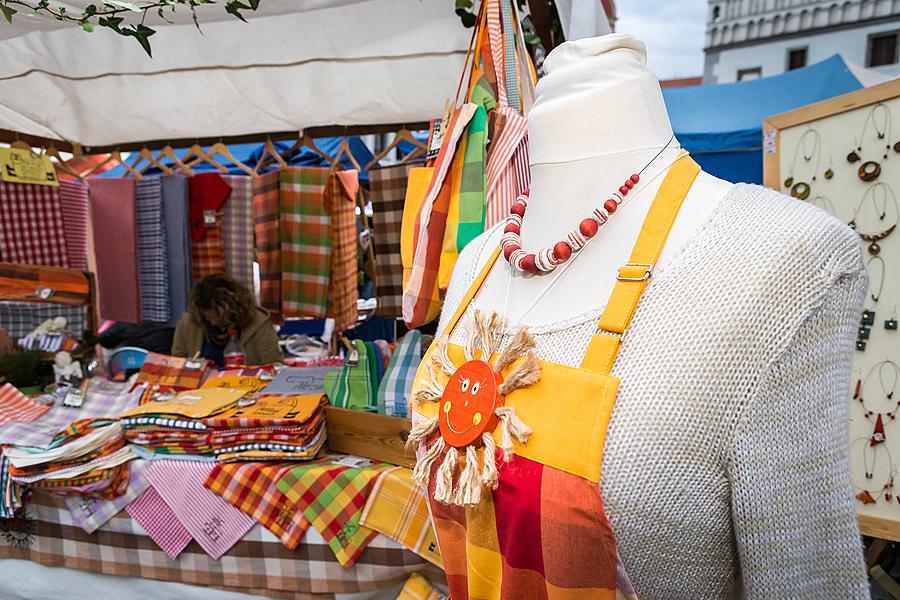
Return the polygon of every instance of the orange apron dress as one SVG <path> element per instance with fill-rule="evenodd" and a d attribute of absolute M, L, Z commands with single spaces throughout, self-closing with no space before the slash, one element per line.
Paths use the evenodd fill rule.
<path fill-rule="evenodd" d="M 686 154 L 671 166 L 648 212 L 628 263 L 619 268 L 617 280 L 579 369 L 540 360 L 540 378 L 534 383 L 497 398 L 533 430 L 525 443 L 515 442 L 514 455 L 504 460 L 502 435 L 494 417 L 473 412 L 478 406 L 468 401 L 473 380 L 493 389 L 525 359 L 521 358 L 505 367 L 492 383 L 472 369 L 461 369 L 451 376 L 439 375 L 445 390 L 439 401 L 412 403 L 418 419 L 440 420 L 440 429 L 429 434 L 425 447 L 444 435 L 439 447 L 455 452 L 448 444 L 464 430 L 459 424 L 464 420 L 486 425 L 486 442 L 462 455 L 464 465 L 477 455 L 486 464 L 493 459 L 497 475 L 481 491 L 476 502 L 450 504 L 434 499 L 440 475 L 436 462 L 428 480 L 429 500 L 452 600 L 612 600 L 637 598 L 617 553 L 616 543 L 601 500 L 599 482 L 604 441 L 620 381 L 610 373 L 623 338 L 681 205 L 700 169 Z M 445 330 L 451 332 L 478 291 L 501 251 L 497 248 L 467 292 Z M 435 343 L 419 367 L 412 397 L 434 381 Z M 473 353 L 452 343 L 445 352 L 453 366 L 461 367 Z M 454 486 L 467 476 L 454 471 Z"/>

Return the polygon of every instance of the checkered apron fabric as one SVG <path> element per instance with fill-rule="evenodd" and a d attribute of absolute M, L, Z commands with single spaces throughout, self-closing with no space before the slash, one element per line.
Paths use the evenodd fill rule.
<path fill-rule="evenodd" d="M 25 534 L 26 544 L 13 544 L 0 535 L 0 558 L 30 560 L 46 566 L 65 567 L 98 574 L 168 581 L 290 600 L 308 599 L 307 594 L 327 594 L 370 592 L 390 588 L 403 581 L 413 572 L 423 573 L 433 582 L 443 581 L 443 575 L 438 569 L 383 535 L 375 536 L 352 569 L 343 569 L 317 531 L 310 529 L 296 550 L 287 549 L 280 540 L 263 527 L 254 526 L 221 560 L 213 560 L 197 544 L 189 543 L 175 560 L 170 559 L 127 512 L 121 512 L 94 533 L 89 535 L 75 522 L 63 499 L 42 493 L 34 493 L 28 503 Z"/>
<path fill-rule="evenodd" d="M 254 289 L 253 276 L 254 248 L 254 225 L 252 209 L 254 181 L 250 176 L 222 176 L 232 189 L 231 195 L 225 205 L 222 223 L 222 230 L 227 272 L 240 281 L 250 290 Z"/>
<path fill-rule="evenodd" d="M 421 360 L 421 333 L 415 329 L 410 331 L 401 339 L 392 355 L 378 390 L 377 397 L 378 409 L 380 413 L 393 416 L 408 417 L 408 408 L 415 376 Z"/>
<path fill-rule="evenodd" d="M 88 185 L 78 182 L 60 181 L 59 195 L 68 264 L 71 269 L 88 270 L 87 259 L 87 234 L 90 192 Z"/>
<path fill-rule="evenodd" d="M 165 386 L 182 390 L 197 389 L 201 384 L 210 363 L 205 359 L 201 361 L 201 367 L 197 369 L 186 369 L 187 358 L 181 357 L 174 357 L 151 352 L 147 354 L 135 382 L 145 384 Z"/>
<path fill-rule="evenodd" d="M 275 171 L 253 179 L 252 211 L 254 223 L 256 261 L 259 265 L 260 281 L 259 304 L 275 315 L 281 315 L 281 241 L 280 234 L 279 173 Z"/>
<path fill-rule="evenodd" d="M 171 315 L 167 248 L 160 178 L 145 177 L 135 183 L 137 204 L 139 265 L 142 314 L 143 320 L 159 323 L 169 322 Z"/>
<path fill-rule="evenodd" d="M 188 178 L 180 176 L 161 177 L 162 206 L 163 204 L 167 263 L 169 287 L 170 315 L 169 326 L 176 326 L 178 321 L 187 309 L 189 294 L 192 282 L 191 253 L 191 243 L 189 221 Z"/>
<path fill-rule="evenodd" d="M 26 396 L 11 384 L 7 383 L 0 386 L 0 427 L 12 422 L 26 422 L 34 420 L 46 413 L 50 409 L 49 405 L 43 404 L 32 399 Z"/>
<path fill-rule="evenodd" d="M 329 174 L 328 168 L 310 167 L 291 167 L 280 170 L 280 218 L 282 311 L 285 317 L 302 317 L 325 318 L 327 313 L 332 251 L 331 222 L 324 203 L 324 196 Z"/>
<path fill-rule="evenodd" d="M 61 267 L 65 268 L 69 267 L 66 251 L 65 233 L 59 195 L 59 188 L 51 186 L 0 182 L 0 257 L 7 262 Z"/>
<path fill-rule="evenodd" d="M 36 303 L 5 301 L 0 301 L 0 326 L 8 332 L 13 338 L 17 339 L 27 336 L 38 326 L 45 321 L 60 316 L 65 317 L 67 321 L 67 329 L 79 334 L 85 329 L 87 321 L 87 306 L 72 306 L 53 303 Z"/>
<path fill-rule="evenodd" d="M 205 483 L 206 487 L 223 498 L 237 508 L 250 516 L 278 537 L 287 548 L 293 550 L 297 547 L 310 525 L 300 510 L 277 489 L 276 484 L 287 472 L 297 466 L 291 463 L 273 464 L 252 462 L 220 464 L 213 469 Z"/>
<path fill-rule="evenodd" d="M 361 525 L 382 533 L 439 567 L 443 567 L 425 492 L 413 479 L 411 470 L 404 467 L 397 467 L 382 473 L 376 480 L 360 519 Z"/>
<path fill-rule="evenodd" d="M 92 533 L 101 527 L 145 492 L 150 485 L 144 473 L 149 461 L 137 459 L 128 463 L 129 477 L 129 483 L 126 491 L 123 495 L 110 499 L 93 498 L 84 496 L 66 496 L 65 501 L 75 522 L 87 533 Z"/>
<path fill-rule="evenodd" d="M 137 214 L 134 179 L 97 178 L 89 181 L 91 193 L 91 226 L 96 262 L 97 292 L 100 315 L 103 319 L 136 323 L 141 321 L 141 300 L 139 284 Z"/>
<path fill-rule="evenodd" d="M 221 227 L 221 220 L 217 220 L 216 224 L 206 228 L 204 239 L 192 243 L 191 261 L 192 265 L 192 278 L 194 283 L 208 275 L 226 272 L 226 265 Z"/>
<path fill-rule="evenodd" d="M 352 567 L 365 547 L 378 533 L 360 525 L 359 520 L 375 478 L 388 467 L 381 465 L 360 469 L 331 464 L 315 464 L 292 469 L 278 482 L 277 487 L 290 501 L 298 505 L 305 516 L 328 543 L 338 561 L 345 568 Z"/>
<path fill-rule="evenodd" d="M 376 258 L 376 282 L 377 314 L 386 317 L 402 317 L 402 266 L 400 246 L 401 226 L 408 179 L 410 169 L 422 166 L 422 162 L 374 169 L 368 170 L 371 193 L 370 197 L 373 207 L 374 247 Z"/>
<path fill-rule="evenodd" d="M 330 218 L 331 252 L 330 276 L 328 284 L 328 301 L 327 316 L 335 319 L 335 331 L 342 331 L 352 327 L 357 323 L 358 276 L 357 245 L 356 200 L 359 187 L 358 174 L 354 169 L 330 174 L 324 200 L 326 210 Z"/>

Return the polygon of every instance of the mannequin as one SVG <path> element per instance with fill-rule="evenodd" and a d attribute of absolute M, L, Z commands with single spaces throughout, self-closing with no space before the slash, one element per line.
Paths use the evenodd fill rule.
<path fill-rule="evenodd" d="M 611 369 L 619 383 L 602 451 L 600 494 L 622 564 L 640 600 L 762 598 L 861 599 L 869 597 L 850 480 L 847 441 L 847 400 L 853 344 L 867 282 L 858 238 L 851 229 L 815 207 L 758 186 L 729 184 L 701 172 L 686 196 Z M 476 309 L 501 312 L 509 323 L 497 351 L 510 342 L 517 324 L 528 324 L 539 360 L 578 369 L 615 281 L 618 267 L 626 262 L 654 195 L 678 152 L 656 79 L 645 65 L 644 44 L 627 35 L 612 35 L 562 44 L 548 56 L 528 125 L 533 184 L 521 236 L 526 252 L 553 245 L 669 143 L 616 213 L 582 251 L 548 275 L 510 277 L 510 266 L 501 256 L 449 335 L 450 344 L 464 345 Z M 440 336 L 500 240 L 502 224 L 472 241 L 459 256 L 446 296 L 438 332 Z M 546 400 L 546 411 L 567 411 L 567 398 L 563 390 Z"/>
<path fill-rule="evenodd" d="M 558 47 L 544 62 L 548 74 L 536 85 L 537 100 L 528 115 L 532 182 L 527 214 L 522 227 L 522 239 L 526 249 L 551 247 L 621 185 L 622 180 L 644 167 L 664 146 L 669 145 L 642 174 L 642 180 L 620 209 L 581 252 L 573 256 L 564 280 L 554 285 L 526 317 L 527 324 L 540 325 L 587 312 L 609 297 L 618 267 L 626 262 L 634 240 L 667 169 L 681 151 L 671 127 L 657 79 L 646 65 L 644 44 L 629 35 L 613 34 Z M 503 312 L 509 284 L 508 318 L 515 323 L 557 274 L 532 277 L 516 274 L 510 283 L 507 263 L 498 261 L 479 295 L 478 308 Z M 658 271 L 702 225 L 732 184 L 701 173 L 684 203 L 656 267 Z"/>

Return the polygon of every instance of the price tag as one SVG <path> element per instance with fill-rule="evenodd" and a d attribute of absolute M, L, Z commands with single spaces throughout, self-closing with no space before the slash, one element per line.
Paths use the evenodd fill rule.
<path fill-rule="evenodd" d="M 63 405 L 72 408 L 79 408 L 83 405 L 84 398 L 80 387 L 73 386 L 68 389 L 63 400 Z"/>
<path fill-rule="evenodd" d="M 253 397 L 245 396 L 238 400 L 236 405 L 238 408 L 242 408 L 254 405 L 258 401 Z"/>
<path fill-rule="evenodd" d="M 216 215 L 215 211 L 211 210 L 204 210 L 203 213 L 204 221 L 204 226 L 209 227 L 215 226 L 216 222 Z"/>
<path fill-rule="evenodd" d="M 50 288 L 39 286 L 35 288 L 35 296 L 43 300 L 47 300 L 53 296 L 56 291 Z"/>
<path fill-rule="evenodd" d="M 338 460 L 334 460 L 333 463 L 338 465 L 345 466 L 352 468 L 358 468 L 371 467 L 374 463 L 372 460 L 354 455 L 347 455 Z"/>
<path fill-rule="evenodd" d="M 268 371 L 263 371 L 259 373 L 258 377 L 260 381 L 270 381 L 274 379 L 274 374 Z"/>
<path fill-rule="evenodd" d="M 187 359 L 184 365 L 184 369 L 189 370 L 198 370 L 202 368 L 203 364 L 203 359 Z"/>

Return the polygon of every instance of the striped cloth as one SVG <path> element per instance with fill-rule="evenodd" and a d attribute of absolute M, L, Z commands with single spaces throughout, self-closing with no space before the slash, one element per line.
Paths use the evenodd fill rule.
<path fill-rule="evenodd" d="M 286 547 L 293 550 L 297 547 L 310 525 L 300 510 L 277 489 L 276 484 L 285 474 L 297 465 L 293 463 L 272 464 L 252 462 L 219 464 L 213 469 L 205 483 L 206 487 L 223 498 L 237 508 L 253 518 L 279 538 Z"/>
<path fill-rule="evenodd" d="M 92 533 L 101 527 L 145 492 L 150 485 L 144 473 L 149 461 L 137 459 L 128 463 L 129 477 L 129 482 L 127 490 L 124 494 L 115 498 L 107 499 L 93 498 L 85 496 L 67 496 L 65 500 L 75 522 L 88 533 Z"/>
<path fill-rule="evenodd" d="M 143 320 L 166 324 L 171 318 L 167 249 L 160 177 L 145 177 L 135 183 L 138 231 L 138 254 L 142 315 Z"/>
<path fill-rule="evenodd" d="M 34 400 L 25 395 L 16 388 L 11 383 L 7 383 L 0 386 L 0 427 L 12 422 L 24 422 L 33 421 L 47 412 L 50 407 Z"/>
<path fill-rule="evenodd" d="M 409 415 L 408 408 L 415 376 L 422 357 L 421 342 L 421 333 L 415 329 L 408 332 L 400 341 L 391 357 L 390 361 L 378 389 L 377 397 L 378 411 L 383 414 L 407 418 Z"/>
<path fill-rule="evenodd" d="M 72 306 L 53 303 L 39 303 L 0 301 L 0 326 L 8 332 L 13 338 L 17 339 L 27 336 L 44 321 L 60 316 L 65 317 L 67 321 L 67 329 L 78 334 L 86 328 L 88 306 Z"/>
<path fill-rule="evenodd" d="M 211 558 L 218 559 L 243 537 L 254 524 L 254 520 L 203 486 L 214 467 L 213 463 L 195 461 L 153 460 L 147 468 L 147 477 L 153 487 L 175 514 L 177 518 Z"/>
<path fill-rule="evenodd" d="M 6 519 L 14 516 L 17 510 L 23 506 L 26 491 L 24 487 L 12 481 L 9 471 L 10 465 L 8 458 L 2 452 L 0 448 L 0 518 Z"/>
<path fill-rule="evenodd" d="M 410 168 L 421 167 L 421 163 L 372 169 L 368 171 L 371 192 L 370 197 L 373 206 L 374 246 L 376 258 L 376 282 L 377 314 L 386 317 L 400 317 L 402 313 L 402 298 L 403 286 L 400 240 L 403 210 Z"/>
<path fill-rule="evenodd" d="M 329 169 L 316 167 L 291 167 L 280 170 L 280 226 L 282 287 L 282 309 L 285 317 L 303 317 L 324 318 L 327 314 L 332 245 L 330 220 L 323 201 L 329 174 Z"/>
<path fill-rule="evenodd" d="M 7 262 L 64 267 L 68 267 L 64 227 L 58 188 L 54 186 L 13 183 L 8 183 L 0 180 L 0 257 Z"/>
<path fill-rule="evenodd" d="M 254 182 L 252 177 L 242 176 L 223 176 L 232 190 L 231 194 L 225 206 L 222 222 L 222 229 L 227 272 L 240 281 L 250 290 L 254 289 L 253 274 L 254 250 L 254 225 L 252 209 L 254 190 Z"/>
<path fill-rule="evenodd" d="M 125 510 L 143 529 L 146 533 L 163 551 L 173 561 L 188 545 L 192 538 L 191 534 L 184 526 L 156 489 L 149 486 L 136 500 L 126 506 Z"/>
<path fill-rule="evenodd" d="M 356 200 L 359 189 L 358 174 L 354 169 L 332 173 L 329 177 L 324 202 L 330 220 L 331 252 L 330 274 L 328 286 L 328 304 L 326 316 L 335 319 L 335 330 L 339 332 L 352 327 L 356 324 L 358 316 L 357 302 L 358 296 L 358 280 Z"/>
<path fill-rule="evenodd" d="M 139 285 L 137 234 L 137 215 L 134 180 L 130 179 L 97 178 L 89 180 L 91 195 L 91 226 L 96 264 L 97 292 L 100 316 L 104 319 L 136 323 L 141 321 L 141 299 Z"/>
<path fill-rule="evenodd" d="M 365 547 L 378 533 L 360 525 L 359 521 L 373 482 L 382 471 L 389 467 L 382 465 L 364 468 L 350 468 L 330 463 L 298 467 L 291 470 L 278 482 L 277 487 L 291 502 L 297 504 L 305 516 L 328 543 L 338 561 L 345 569 L 352 567 Z"/>
<path fill-rule="evenodd" d="M 376 480 L 360 519 L 360 524 L 385 535 L 439 567 L 443 566 L 424 488 L 420 487 L 413 479 L 411 470 L 404 467 L 397 467 L 383 472 Z"/>
<path fill-rule="evenodd" d="M 78 182 L 60 181 L 59 195 L 68 264 L 71 269 L 88 270 L 87 259 L 87 234 L 90 192 L 88 185 Z"/>
<path fill-rule="evenodd" d="M 188 178 L 180 176 L 161 177 L 162 202 L 164 214 L 165 234 L 169 289 L 170 313 L 169 325 L 175 327 L 187 308 L 192 280 L 191 253 L 191 243 L 189 221 Z"/>
<path fill-rule="evenodd" d="M 448 597 L 438 592 L 430 582 L 424 577 L 417 573 L 413 573 L 406 582 L 395 600 L 448 600 Z"/>
<path fill-rule="evenodd" d="M 259 304 L 273 315 L 281 316 L 281 251 L 280 238 L 279 173 L 274 171 L 253 179 L 253 189 L 252 210 L 254 225 L 256 261 L 259 265 L 260 286 L 259 295 Z"/>

